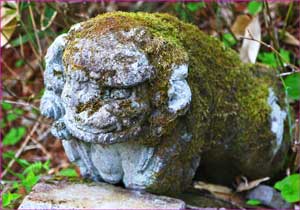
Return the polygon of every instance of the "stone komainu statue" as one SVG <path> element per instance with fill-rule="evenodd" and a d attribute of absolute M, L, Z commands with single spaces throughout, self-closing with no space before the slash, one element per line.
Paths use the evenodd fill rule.
<path fill-rule="evenodd" d="M 98 181 L 113 183 L 123 182 L 126 187 L 164 194 L 173 194 L 181 191 L 189 186 L 200 164 L 200 169 L 197 174 L 204 174 L 207 179 L 222 183 L 232 181 L 234 176 L 243 175 L 249 178 L 255 178 L 274 174 L 282 167 L 287 145 L 284 136 L 286 112 L 279 107 L 282 102 L 278 82 L 272 71 L 266 71 L 256 66 L 242 64 L 234 51 L 225 47 L 216 39 L 204 34 L 194 26 L 180 21 L 174 17 L 164 14 L 130 13 L 116 12 L 101 15 L 73 26 L 67 34 L 60 35 L 49 48 L 46 57 L 46 68 L 44 77 L 46 89 L 41 102 L 41 111 L 43 115 L 54 119 L 52 132 L 57 138 L 61 139 L 68 158 L 79 166 L 83 176 Z"/>

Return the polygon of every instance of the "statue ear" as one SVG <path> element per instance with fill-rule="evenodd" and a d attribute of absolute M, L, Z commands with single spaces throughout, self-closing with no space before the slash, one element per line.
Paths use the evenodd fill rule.
<path fill-rule="evenodd" d="M 176 116 L 185 114 L 188 110 L 192 95 L 191 90 L 188 83 L 187 83 L 186 79 L 188 75 L 188 65 L 186 64 L 182 64 L 180 65 L 173 65 L 171 75 L 169 79 L 169 83 L 170 87 L 168 91 L 168 110 L 172 115 L 176 115 Z"/>
<path fill-rule="evenodd" d="M 186 80 L 188 73 L 188 64 L 182 64 L 180 65 L 173 65 L 171 75 L 169 79 L 169 85 L 168 96 L 167 109 L 159 110 L 154 111 L 151 116 L 152 122 L 152 135 L 158 137 L 164 134 L 166 125 L 167 125 L 176 119 L 178 116 L 183 115 L 188 111 L 191 100 L 191 90 Z"/>
<path fill-rule="evenodd" d="M 64 75 L 65 71 L 65 67 L 63 61 L 63 55 L 65 48 L 67 44 L 68 37 L 70 34 L 75 32 L 81 29 L 81 23 L 76 23 L 78 24 L 73 25 L 68 32 L 69 33 L 62 34 L 55 39 L 48 49 L 46 54 L 45 59 L 46 68 L 44 74 L 44 78 L 46 89 L 50 89 L 55 91 L 56 94 L 60 95 L 61 92 L 64 86 L 65 80 Z"/>
<path fill-rule="evenodd" d="M 45 61 L 46 67 L 44 74 L 44 81 L 46 88 L 46 90 L 53 90 L 56 94 L 60 95 L 64 85 L 64 67 L 62 59 L 63 54 L 65 47 L 67 34 L 61 34 L 63 35 L 58 36 L 50 46 L 47 51 L 47 53 L 45 57 Z"/>

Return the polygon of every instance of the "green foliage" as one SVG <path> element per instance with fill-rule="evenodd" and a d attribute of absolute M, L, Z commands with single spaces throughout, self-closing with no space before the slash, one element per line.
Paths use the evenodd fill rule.
<path fill-rule="evenodd" d="M 25 188 L 27 192 L 30 192 L 31 188 L 39 181 L 40 177 L 40 176 L 35 175 L 35 173 L 33 171 L 29 171 L 24 179 L 23 178 L 21 182 L 22 184 Z"/>
<path fill-rule="evenodd" d="M 299 202 L 300 200 L 300 174 L 293 174 L 291 175 L 286 177 L 282 180 L 275 183 L 274 188 L 280 191 L 282 196 L 286 201 L 290 203 Z"/>
<path fill-rule="evenodd" d="M 206 6 L 204 2 L 198 1 L 200 2 L 196 2 L 184 3 L 178 3 L 174 4 L 174 7 L 176 12 L 181 20 L 188 22 L 193 22 L 194 14 L 194 13 L 198 11 Z"/>
<path fill-rule="evenodd" d="M 17 68 L 22 67 L 25 63 L 26 62 L 22 59 L 20 59 L 16 61 L 15 64 L 16 69 Z"/>
<path fill-rule="evenodd" d="M 273 52 L 260 52 L 258 56 L 258 59 L 263 63 L 270 66 L 275 68 L 279 67 L 280 62 L 279 61 L 277 58 L 275 53 Z M 279 53 L 284 63 L 290 63 L 290 52 L 283 49 L 282 50 L 281 48 Z"/>
<path fill-rule="evenodd" d="M 199 11 L 197 10 L 201 9 L 205 7 L 205 2 L 190 2 L 192 3 L 187 3 L 186 6 L 189 11 L 194 12 Z"/>
<path fill-rule="evenodd" d="M 263 5 L 263 2 L 261 1 L 250 1 L 252 2 L 248 3 L 247 10 L 248 8 L 248 12 L 252 15 L 255 15 L 259 13 L 262 9 Z"/>
<path fill-rule="evenodd" d="M 64 169 L 62 169 L 59 173 L 58 175 L 68 177 L 78 177 L 78 174 L 77 173 L 74 169 L 68 168 Z"/>
<path fill-rule="evenodd" d="M 2 196 L 2 206 L 5 207 L 9 206 L 13 201 L 17 200 L 20 196 L 20 195 L 16 193 L 12 193 L 8 192 L 9 193 L 3 193 Z"/>
<path fill-rule="evenodd" d="M 222 37 L 222 40 L 225 46 L 227 47 L 231 47 L 237 44 L 237 43 L 232 34 L 230 33 L 224 33 Z"/>
<path fill-rule="evenodd" d="M 49 166 L 50 162 L 49 160 L 47 161 L 44 163 L 43 163 L 39 161 L 31 164 L 27 166 L 24 170 L 23 174 L 27 174 L 31 171 L 35 173 L 36 174 L 42 173 L 42 170 L 44 170 L 48 171 L 49 170 Z"/>
<path fill-rule="evenodd" d="M 9 189 L 9 191 L 2 194 L 3 207 L 14 208 L 16 204 L 16 202 L 22 198 L 22 195 L 17 193 L 20 189 L 24 189 L 28 192 L 31 190 L 32 186 L 36 184 L 40 178 L 39 174 L 41 174 L 49 170 L 49 166 L 50 162 L 48 160 L 44 163 L 38 162 L 30 163 L 26 160 L 21 158 L 16 158 L 14 150 L 8 150 L 3 152 L 2 156 L 5 161 L 6 162 L 12 159 L 19 165 L 18 169 L 22 168 L 22 172 L 20 173 L 11 169 L 8 169 L 8 173 L 14 176 L 15 180 L 12 185 Z M 2 144 L 5 146 L 13 146 L 20 142 L 26 133 L 26 130 L 24 126 L 20 126 L 18 127 L 11 127 L 5 135 L 4 135 Z M 4 117 L 1 121 L 1 126 L 2 128 L 6 127 L 6 122 L 12 122 L 20 117 L 24 115 L 24 111 L 21 109 L 13 107 L 11 103 L 3 102 L 1 104 L 2 109 L 5 113 L 4 112 Z M 4 168 L 6 167 L 4 164 Z"/>
<path fill-rule="evenodd" d="M 274 52 L 260 52 L 258 55 L 258 59 L 263 63 L 268 65 L 272 67 L 277 67 L 277 63 L 276 59 L 275 54 Z"/>
<path fill-rule="evenodd" d="M 15 154 L 12 150 L 7 152 L 3 153 L 3 158 L 6 159 L 12 158 L 16 160 L 24 170 L 23 171 L 22 173 L 16 173 L 10 170 L 9 172 L 17 178 L 17 180 L 13 182 L 12 188 L 11 186 L 8 193 L 3 193 L 2 197 L 3 201 L 3 207 L 9 207 L 13 208 L 14 207 L 9 205 L 12 205 L 17 200 L 22 198 L 23 197 L 19 194 L 14 192 L 18 192 L 21 189 L 26 189 L 26 192 L 29 193 L 34 185 L 39 181 L 40 177 L 40 175 L 44 173 L 49 170 L 49 167 L 50 161 L 47 161 L 44 163 L 39 162 L 31 163 L 23 159 L 15 158 Z"/>
<path fill-rule="evenodd" d="M 283 67 L 291 62 L 290 56 L 290 52 L 281 48 L 279 51 L 279 55 L 274 52 L 260 52 L 258 55 L 258 60 L 267 65 L 278 70 L 279 73 L 279 67 Z M 288 99 L 296 100 L 300 100 L 300 81 L 299 74 L 297 73 L 295 74 L 289 75 L 281 79 L 285 89 L 284 90 L 285 94 Z M 289 129 L 290 139 L 292 139 L 293 134 L 293 130 L 291 112 L 289 106 L 289 104 L 287 104 L 288 108 L 287 107 L 288 113 L 288 119 Z"/>
<path fill-rule="evenodd" d="M 283 49 L 280 49 L 280 54 L 282 58 L 284 63 L 286 63 L 286 64 L 291 62 L 290 59 L 290 52 Z"/>
<path fill-rule="evenodd" d="M 10 113 L 7 114 L 6 119 L 8 122 L 11 122 L 15 120 L 19 117 L 24 114 L 24 111 L 20 109 L 16 108 L 18 109 L 15 109 Z"/>
<path fill-rule="evenodd" d="M 6 146 L 10 145 L 14 145 L 20 141 L 24 135 L 25 135 L 26 131 L 25 127 L 21 126 L 20 127 L 12 128 L 9 130 L 9 132 L 4 136 L 3 141 L 3 145 Z"/>
<path fill-rule="evenodd" d="M 26 9 L 28 9 L 29 5 L 30 6 L 34 7 L 35 6 L 35 2 L 20 2 L 20 10 L 22 11 Z"/>
<path fill-rule="evenodd" d="M 19 158 L 15 158 L 15 152 L 11 150 L 4 152 L 2 155 L 3 158 L 6 159 L 15 159 L 16 162 L 23 168 L 24 168 L 30 165 L 30 163 L 24 159 Z"/>
<path fill-rule="evenodd" d="M 42 17 L 41 15 L 41 19 L 42 27 L 41 25 L 42 30 L 44 30 L 50 26 L 56 16 L 57 13 L 55 9 L 46 5 L 43 12 Z"/>
<path fill-rule="evenodd" d="M 11 110 L 13 107 L 11 104 L 6 102 L 2 102 L 1 105 L 3 110 Z"/>
<path fill-rule="evenodd" d="M 7 114 L 6 119 L 8 122 L 11 122 L 15 120 L 19 117 L 23 115 L 24 113 L 24 111 L 20 109 L 16 108 L 17 109 L 12 110 L 12 112 Z"/>
<path fill-rule="evenodd" d="M 14 158 L 15 154 L 15 152 L 13 151 L 7 151 L 3 153 L 2 152 L 2 157 L 5 159 Z"/>
<path fill-rule="evenodd" d="M 286 90 L 289 98 L 296 100 L 300 100 L 300 72 L 292 74 L 284 78 L 284 82 L 286 86 Z"/>
<path fill-rule="evenodd" d="M 7 121 L 10 122 L 15 120 L 19 117 L 15 114 L 13 113 L 8 113 L 6 117 Z"/>
<path fill-rule="evenodd" d="M 255 206 L 256 205 L 262 204 L 260 203 L 262 202 L 256 199 L 251 199 L 247 201 L 246 204 Z"/>
<path fill-rule="evenodd" d="M 1 104 L 2 108 L 7 114 L 5 114 L 3 119 L 1 119 L 0 123 L 0 127 L 2 128 L 6 127 L 6 123 L 8 122 L 12 122 L 14 121 L 24 114 L 24 111 L 21 109 L 17 108 L 13 108 L 12 104 L 6 102 L 2 102 Z"/>
<path fill-rule="evenodd" d="M 29 41 L 30 41 L 34 40 L 35 37 L 34 32 L 29 32 L 24 35 L 20 36 L 17 38 L 11 41 L 10 43 L 13 47 L 17 47 L 25 44 Z M 38 31 L 37 33 L 39 38 L 42 39 L 46 35 L 44 31 Z"/>

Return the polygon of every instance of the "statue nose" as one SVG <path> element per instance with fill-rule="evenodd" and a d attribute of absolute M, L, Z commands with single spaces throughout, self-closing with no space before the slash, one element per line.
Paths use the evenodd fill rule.
<path fill-rule="evenodd" d="M 100 129 L 105 129 L 112 128 L 117 126 L 117 118 L 107 111 L 106 106 L 103 106 L 89 117 L 87 120 L 86 124 L 91 126 L 96 127 Z"/>

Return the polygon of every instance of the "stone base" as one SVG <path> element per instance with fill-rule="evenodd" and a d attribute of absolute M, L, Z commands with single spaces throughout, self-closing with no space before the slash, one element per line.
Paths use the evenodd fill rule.
<path fill-rule="evenodd" d="M 127 190 L 119 187 L 103 183 L 76 183 L 61 181 L 62 182 L 47 183 L 43 182 L 39 183 L 35 186 L 30 194 L 26 196 L 19 208 L 20 209 L 81 209 L 85 208 L 92 209 L 146 209 L 186 209 L 186 203 L 178 199 L 162 196 L 153 195 L 148 193 Z"/>

